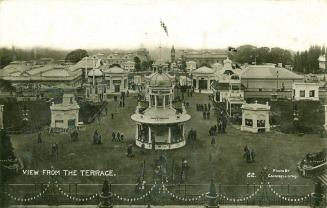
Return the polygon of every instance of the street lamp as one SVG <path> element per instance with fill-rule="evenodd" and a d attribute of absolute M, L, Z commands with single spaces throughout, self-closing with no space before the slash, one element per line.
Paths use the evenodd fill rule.
<path fill-rule="evenodd" d="M 277 68 L 276 77 L 277 79 L 276 80 L 277 82 L 276 91 L 278 91 L 278 83 L 279 73 Z"/>

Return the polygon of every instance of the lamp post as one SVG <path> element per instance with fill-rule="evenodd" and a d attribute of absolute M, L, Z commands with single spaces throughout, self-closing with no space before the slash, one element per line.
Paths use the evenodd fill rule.
<path fill-rule="evenodd" d="M 277 81 L 276 86 L 276 93 L 278 90 L 278 83 L 279 73 L 277 68 L 276 77 L 277 78 L 276 81 Z"/>

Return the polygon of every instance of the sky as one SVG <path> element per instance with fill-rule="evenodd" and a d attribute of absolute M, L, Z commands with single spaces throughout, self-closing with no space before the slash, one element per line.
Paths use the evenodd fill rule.
<path fill-rule="evenodd" d="M 186 0 L 95 0 L 0 0 L 0 47 L 50 47 L 68 49 L 83 48 L 87 49 L 98 48 L 110 48 L 133 49 L 140 47 L 154 48 L 161 46 L 180 48 L 206 49 L 236 47 L 245 44 L 250 44 L 258 46 L 279 47 L 295 50 L 305 50 L 312 44 L 327 45 L 327 1 L 309 0 Z M 168 37 L 160 25 L 160 19 L 167 25 Z"/>

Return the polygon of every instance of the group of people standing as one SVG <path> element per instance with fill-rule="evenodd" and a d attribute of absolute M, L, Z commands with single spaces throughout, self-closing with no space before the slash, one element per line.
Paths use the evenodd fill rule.
<path fill-rule="evenodd" d="M 124 134 L 119 132 L 119 130 L 116 134 L 113 130 L 112 135 L 112 141 L 115 142 L 123 142 L 124 140 Z"/>
<path fill-rule="evenodd" d="M 196 107 L 197 111 L 202 111 L 203 117 L 203 119 L 210 119 L 210 115 L 211 105 L 210 103 L 206 104 L 196 104 Z"/>
<path fill-rule="evenodd" d="M 224 112 L 225 111 L 221 110 L 217 118 L 217 127 L 218 133 L 222 133 L 222 134 L 226 133 L 227 121 L 227 117 Z"/>
<path fill-rule="evenodd" d="M 245 158 L 248 163 L 252 163 L 255 162 L 255 155 L 256 157 L 254 150 L 252 149 L 250 150 L 247 145 L 244 147 L 244 153 L 243 157 Z"/>
<path fill-rule="evenodd" d="M 102 144 L 102 136 L 97 132 L 99 131 L 95 130 L 93 136 L 93 144 Z"/>

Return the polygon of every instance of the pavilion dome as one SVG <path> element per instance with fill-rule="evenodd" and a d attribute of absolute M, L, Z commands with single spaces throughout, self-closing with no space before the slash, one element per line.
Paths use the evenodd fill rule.
<path fill-rule="evenodd" d="M 157 72 L 153 74 L 150 79 L 149 84 L 152 87 L 172 87 L 173 83 L 172 85 L 172 81 L 171 78 L 167 73 Z"/>
<path fill-rule="evenodd" d="M 214 70 L 211 68 L 204 66 L 201 67 L 193 71 L 192 73 L 197 74 L 195 73 L 204 74 L 210 74 L 214 73 Z"/>
<path fill-rule="evenodd" d="M 223 62 L 225 67 L 226 64 L 228 66 L 232 64 L 232 61 L 228 58 L 226 58 Z"/>
<path fill-rule="evenodd" d="M 109 73 L 116 74 L 126 73 L 126 71 L 120 67 L 116 66 L 113 66 L 113 67 L 105 69 L 104 68 L 105 73 Z"/>
<path fill-rule="evenodd" d="M 88 74 L 89 77 L 94 77 L 92 76 L 99 77 L 103 76 L 103 73 L 100 69 L 96 68 L 91 70 L 90 70 Z"/>

